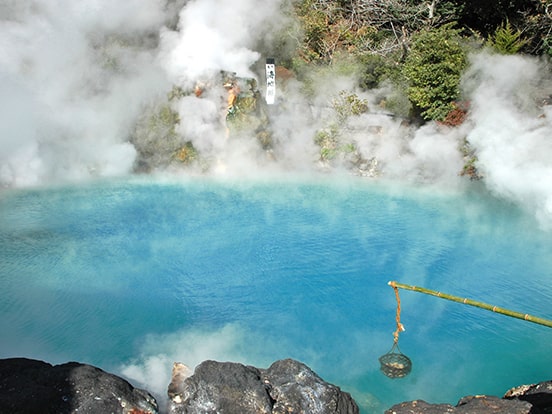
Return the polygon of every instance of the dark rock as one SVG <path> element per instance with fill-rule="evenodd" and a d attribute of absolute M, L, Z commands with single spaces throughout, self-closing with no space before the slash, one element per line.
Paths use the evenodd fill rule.
<path fill-rule="evenodd" d="M 357 405 L 349 394 L 342 391 L 338 387 L 328 383 L 323 380 L 307 366 L 297 361 L 289 359 L 274 362 L 263 374 L 263 380 L 274 403 L 272 413 L 275 414 L 295 412 L 302 413 L 359 413 Z"/>
<path fill-rule="evenodd" d="M 405 402 L 394 405 L 390 409 L 385 411 L 385 414 L 423 414 L 434 414 L 453 413 L 456 408 L 449 404 L 430 404 L 422 400 L 415 400 L 413 401 Z"/>
<path fill-rule="evenodd" d="M 509 399 L 515 398 L 521 400 L 529 402 L 540 411 L 534 411 L 543 414 L 552 414 L 552 381 L 546 381 L 537 384 L 525 385 L 519 386 L 511 389 L 505 394 L 504 398 Z"/>
<path fill-rule="evenodd" d="M 79 412 L 90 414 L 118 413 L 125 414 L 153 414 L 158 412 L 157 404 L 154 398 L 145 391 L 135 388 L 125 380 L 112 374 L 107 373 L 98 368 L 89 365 L 72 362 L 54 366 L 45 362 L 22 358 L 0 359 L 0 412 L 13 414 L 54 413 L 62 414 L 66 413 Z"/>
<path fill-rule="evenodd" d="M 271 401 L 260 379 L 260 371 L 256 368 L 236 363 L 226 362 L 222 363 L 208 360 L 197 366 L 193 375 L 184 379 L 184 382 L 179 384 L 173 369 L 173 379 L 169 388 L 169 395 L 171 399 L 169 406 L 169 413 L 177 414 L 202 413 L 214 413 L 218 412 L 229 413 L 271 413 Z"/>
<path fill-rule="evenodd" d="M 507 400 L 492 396 L 480 395 L 482 396 L 471 396 L 465 397 L 460 400 L 454 413 L 461 414 L 477 413 L 486 414 L 526 414 L 533 413 L 531 404 L 517 400 Z"/>
<path fill-rule="evenodd" d="M 237 414 L 273 414 L 296 413 L 323 414 L 359 414 L 358 406 L 349 394 L 323 380 L 306 365 L 291 359 L 275 361 L 268 369 L 261 369 L 237 363 L 208 361 L 201 363 L 193 374 L 184 364 L 174 363 L 173 377 L 168 389 L 169 401 L 168 414 L 206 414 L 210 413 Z M 148 392 L 135 388 L 125 380 L 89 365 L 73 362 L 53 366 L 45 362 L 22 358 L 0 359 L 0 413 L 19 414 L 77 413 L 98 414 L 110 413 L 133 414 L 158 414 L 157 402 Z M 399 403 L 384 412 L 388 414 L 552 414 L 552 380 L 539 383 L 512 388 L 502 398 L 484 395 L 463 397 L 456 406 L 448 404 L 430 404 L 421 400 Z"/>
<path fill-rule="evenodd" d="M 169 414 L 221 413 L 230 414 L 259 414 L 263 413 L 272 414 L 288 413 L 351 414 L 358 414 L 359 410 L 352 397 L 335 386 L 324 381 L 304 364 L 290 359 L 275 362 L 270 368 L 265 370 L 237 363 L 209 361 L 205 361 L 196 368 L 193 375 L 182 380 L 182 366 L 176 365 L 173 371 L 173 379 L 169 388 Z"/>
<path fill-rule="evenodd" d="M 498 397 L 482 395 L 480 396 L 471 396 L 463 397 L 455 407 L 448 404 L 428 404 L 427 402 L 419 400 L 401 403 L 396 405 L 385 411 L 385 414 L 444 414 L 448 413 L 457 414 L 535 414 L 534 408 L 530 403 L 516 399 L 512 400 L 502 399 Z"/>
<path fill-rule="evenodd" d="M 536 384 L 519 386 L 511 389 L 506 393 L 502 399 L 498 397 L 482 395 L 480 396 L 470 396 L 462 398 L 455 407 L 448 404 L 428 404 L 427 402 L 419 400 L 401 403 L 396 405 L 385 411 L 385 414 L 442 414 L 446 413 L 463 414 L 552 414 L 552 381 L 547 381 Z"/>

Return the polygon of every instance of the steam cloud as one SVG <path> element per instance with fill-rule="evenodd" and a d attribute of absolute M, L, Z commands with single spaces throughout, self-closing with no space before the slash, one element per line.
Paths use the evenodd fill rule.
<path fill-rule="evenodd" d="M 135 157 L 135 150 L 128 142 L 128 132 L 145 99 L 167 87 L 167 82 L 155 60 L 156 48 L 149 38 L 157 33 L 165 18 L 159 0 L 133 0 L 119 4 L 105 0 L 81 2 L 47 0 L 26 2 L 8 1 L 0 5 L 0 87 L 3 93 L 0 97 L 0 182 L 4 185 L 35 185 L 64 179 L 83 179 L 91 176 L 118 175 L 130 171 Z"/>
<path fill-rule="evenodd" d="M 0 5 L 0 144 L 0 185 L 7 187 L 38 185 L 65 180 L 83 180 L 91 177 L 124 175 L 132 172 L 138 152 L 129 141 L 138 119 L 148 105 L 165 98 L 173 84 L 189 91 L 198 80 L 208 82 L 221 71 L 235 72 L 238 76 L 253 77 L 263 86 L 262 63 L 271 52 L 272 36 L 285 23 L 280 0 L 265 1 L 262 8 L 253 0 L 132 0 L 121 3 L 107 0 L 34 0 L 23 2 L 8 0 Z M 314 133 L 327 125 L 332 98 L 341 90 L 348 89 L 370 102 L 371 113 L 349 119 L 342 129 L 356 144 L 363 159 L 377 160 L 377 168 L 387 177 L 418 182 L 464 185 L 466 180 L 457 176 L 464 163 L 458 148 L 466 137 L 478 154 L 477 168 L 485 177 L 484 184 L 495 194 L 527 208 L 546 226 L 552 226 L 552 168 L 549 163 L 552 153 L 550 107 L 538 104 L 550 91 L 550 73 L 543 63 L 531 57 L 489 55 L 483 52 L 473 57 L 471 67 L 464 79 L 464 98 L 471 103 L 470 120 L 460 128 L 452 129 L 429 123 L 420 128 L 406 127 L 399 120 L 377 111 L 376 97 L 383 91 L 354 91 L 352 77 L 314 78 L 315 96 L 307 101 L 297 81 L 291 79 L 284 89 L 278 89 L 278 102 L 270 112 L 274 146 L 270 160 L 252 136 L 231 143 L 225 136 L 224 117 L 224 92 L 214 85 L 200 100 L 191 95 L 172 102 L 181 119 L 177 132 L 202 152 L 219 161 L 225 174 L 317 170 L 318 149 L 313 142 Z"/>
<path fill-rule="evenodd" d="M 246 361 L 251 364 L 258 363 L 250 351 L 243 349 L 243 344 L 247 342 L 244 331 L 239 326 L 230 324 L 218 330 L 209 332 L 197 331 L 177 332 L 164 336 L 150 336 L 143 342 L 141 358 L 129 364 L 120 367 L 121 374 L 132 380 L 147 386 L 162 402 L 165 397 L 167 384 L 170 383 L 172 366 L 175 361 L 184 363 L 192 370 L 200 363 L 205 360 L 212 359 L 219 360 Z"/>
<path fill-rule="evenodd" d="M 481 54 L 473 57 L 471 68 L 465 77 L 465 88 L 472 101 L 471 121 L 473 126 L 467 138 L 477 150 L 479 162 L 478 167 L 485 176 L 485 183 L 492 192 L 526 207 L 534 212 L 542 225 L 549 228 L 552 224 L 552 165 L 550 161 L 552 154 L 552 106 L 541 103 L 552 92 L 549 69 L 540 61 L 520 56 L 506 56 Z"/>

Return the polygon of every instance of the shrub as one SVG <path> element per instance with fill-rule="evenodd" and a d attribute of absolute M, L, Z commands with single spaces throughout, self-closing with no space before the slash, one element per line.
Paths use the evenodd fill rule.
<path fill-rule="evenodd" d="M 354 93 L 349 93 L 344 90 L 339 92 L 338 97 L 334 98 L 332 102 L 332 106 L 336 113 L 337 117 L 340 122 L 344 122 L 348 117 L 353 116 L 358 116 L 368 111 L 368 104 L 367 100 L 360 98 Z"/>
<path fill-rule="evenodd" d="M 422 117 L 427 120 L 443 120 L 450 111 L 454 109 L 452 104 L 459 96 L 459 85 L 461 74 L 467 64 L 466 53 L 462 45 L 459 30 L 453 28 L 451 23 L 438 28 L 424 29 L 413 36 L 411 48 L 403 67 L 403 73 L 409 84 L 407 91 L 409 99 L 415 107 L 419 108 Z"/>
<path fill-rule="evenodd" d="M 522 34 L 521 30 L 515 30 L 508 20 L 497 28 L 492 36 L 488 40 L 487 44 L 500 54 L 509 55 L 518 53 L 522 47 L 526 44 L 526 41 L 521 38 Z"/>

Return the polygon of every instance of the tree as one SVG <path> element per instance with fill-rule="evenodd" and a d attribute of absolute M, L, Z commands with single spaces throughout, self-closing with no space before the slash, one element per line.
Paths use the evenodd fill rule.
<path fill-rule="evenodd" d="M 467 65 L 466 53 L 462 45 L 458 29 L 454 29 L 450 23 L 437 28 L 424 29 L 413 36 L 410 50 L 403 67 L 403 73 L 409 84 L 407 91 L 409 99 L 415 107 L 419 108 L 422 117 L 427 120 L 443 120 L 450 111 L 454 109 L 453 102 L 459 98 L 459 85 L 461 73 Z"/>
<path fill-rule="evenodd" d="M 489 36 L 504 21 L 508 20 L 518 27 L 524 27 L 520 23 L 525 19 L 527 15 L 535 15 L 543 2 L 547 0 L 484 0 L 448 0 L 452 3 L 455 4 L 459 13 L 458 22 L 460 26 L 470 28 L 478 32 L 484 37 Z"/>
<path fill-rule="evenodd" d="M 505 55 L 518 53 L 520 50 L 527 42 L 523 39 L 521 30 L 515 30 L 507 19 L 507 21 L 500 25 L 489 39 L 488 44 L 496 51 L 501 54 L 505 54 Z"/>

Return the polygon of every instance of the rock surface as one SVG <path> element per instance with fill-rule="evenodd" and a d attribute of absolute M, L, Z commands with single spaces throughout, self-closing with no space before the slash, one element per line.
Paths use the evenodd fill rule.
<path fill-rule="evenodd" d="M 529 402 L 536 408 L 534 412 L 538 412 L 542 414 L 552 414 L 552 380 L 535 384 L 519 386 L 511 389 L 505 394 L 504 398 L 509 399 L 517 399 Z"/>
<path fill-rule="evenodd" d="M 135 414 L 154 414 L 158 412 L 157 401 L 147 392 L 133 387 L 130 383 L 119 377 L 105 372 L 98 368 L 89 365 L 72 362 L 54 366 L 45 362 L 22 358 L 0 359 L 0 413 L 18 414 L 71 413 L 103 414 L 108 413 Z"/>
<path fill-rule="evenodd" d="M 443 414 L 447 413 L 456 414 L 552 414 L 552 381 L 542 382 L 542 383 L 517 387 L 510 390 L 505 394 L 504 398 L 484 395 L 474 396 L 468 396 L 461 399 L 455 407 L 449 404 L 430 404 L 421 400 L 410 401 L 397 404 L 385 411 L 385 414 Z"/>
<path fill-rule="evenodd" d="M 194 372 L 181 363 L 174 363 L 172 380 L 168 389 L 169 402 L 167 408 L 169 414 L 223 413 L 228 414 L 277 414 L 292 413 L 315 414 L 359 414 L 359 408 L 350 395 L 334 385 L 327 383 L 308 367 L 300 362 L 290 359 L 275 361 L 268 369 L 261 369 L 239 363 L 206 361 L 197 366 Z M 159 410 L 155 399 L 146 391 L 134 387 L 124 379 L 89 365 L 73 362 L 54 366 L 45 362 L 23 358 L 0 359 L 0 413 L 18 414 L 71 413 L 101 414 L 108 413 L 135 414 L 157 414 Z M 399 403 L 384 412 L 388 414 L 552 414 L 552 380 L 536 384 L 519 386 L 511 389 L 502 398 L 484 395 L 463 397 L 456 406 L 448 404 L 431 404 L 421 400 Z"/>
<path fill-rule="evenodd" d="M 193 414 L 217 412 L 228 414 L 262 414 L 304 413 L 321 414 L 359 414 L 359 408 L 350 395 L 339 388 L 326 382 L 305 365 L 291 358 L 274 362 L 268 369 L 261 369 L 236 363 L 226 362 L 205 361 L 197 366 L 193 375 L 184 379 L 181 374 L 183 368 L 176 364 L 173 373 L 173 379 L 169 387 L 170 400 L 168 409 L 170 414 Z"/>

